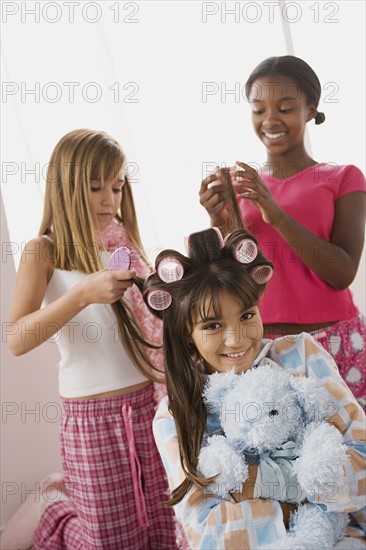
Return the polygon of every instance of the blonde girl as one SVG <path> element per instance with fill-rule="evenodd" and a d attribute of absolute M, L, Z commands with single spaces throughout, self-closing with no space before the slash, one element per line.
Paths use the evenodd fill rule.
<path fill-rule="evenodd" d="M 59 386 L 64 408 L 61 430 L 61 447 L 65 479 L 52 477 L 42 485 L 43 490 L 51 483 L 60 496 L 54 502 L 40 497 L 37 507 L 27 503 L 10 522 L 2 541 L 9 548 L 54 549 L 171 549 L 176 547 L 173 513 L 162 506 L 167 487 L 163 469 L 152 435 L 151 426 L 155 405 L 153 381 L 162 380 L 156 348 L 160 337 L 160 326 L 153 321 L 134 282 L 136 276 L 146 276 L 150 271 L 139 233 L 132 192 L 125 169 L 125 157 L 118 143 L 104 132 L 82 129 L 69 132 L 58 142 L 51 156 L 47 177 L 44 210 L 39 236 L 28 243 L 21 258 L 10 316 L 15 329 L 7 344 L 15 355 L 25 354 L 56 334 L 61 358 L 59 365 Z M 111 250 L 122 245 L 130 248 L 133 268 L 123 271 L 107 270 Z"/>

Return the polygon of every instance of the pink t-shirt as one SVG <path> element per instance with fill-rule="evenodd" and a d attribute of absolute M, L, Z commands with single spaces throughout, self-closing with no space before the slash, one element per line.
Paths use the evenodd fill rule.
<path fill-rule="evenodd" d="M 261 315 L 264 323 L 297 323 L 301 324 L 345 320 L 356 316 L 358 312 L 349 289 L 336 290 L 322 280 L 301 261 L 301 250 L 299 246 L 297 256 L 289 245 L 272 226 L 264 222 L 260 213 L 248 200 L 239 197 L 238 202 L 246 228 L 255 236 L 262 251 L 274 264 L 274 274 L 261 301 Z M 339 166 L 334 164 L 318 163 L 291 177 L 282 180 L 262 173 L 262 178 L 281 207 L 299 223 L 324 240 L 329 241 L 334 219 L 335 201 L 342 196 L 355 191 L 366 191 L 366 185 L 363 173 L 355 165 Z M 329 253 L 329 262 L 333 262 L 331 247 Z M 318 252 L 314 247 L 315 258 Z"/>

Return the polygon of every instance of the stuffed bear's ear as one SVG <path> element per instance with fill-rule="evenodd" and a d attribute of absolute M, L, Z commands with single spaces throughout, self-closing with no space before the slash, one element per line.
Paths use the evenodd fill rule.
<path fill-rule="evenodd" d="M 234 388 L 238 382 L 240 377 L 233 370 L 223 373 L 214 373 L 209 376 L 203 391 L 203 398 L 207 408 L 212 413 L 219 412 L 220 406 L 226 394 Z"/>
<path fill-rule="evenodd" d="M 304 419 L 306 423 L 316 421 L 321 421 L 327 418 L 329 410 L 330 397 L 320 381 L 304 376 L 291 376 L 291 386 L 295 393 L 295 396 L 304 414 Z"/>

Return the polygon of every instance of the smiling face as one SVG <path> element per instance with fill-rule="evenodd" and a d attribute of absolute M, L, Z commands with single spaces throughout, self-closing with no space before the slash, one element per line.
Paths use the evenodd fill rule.
<path fill-rule="evenodd" d="M 314 104 L 309 104 L 306 95 L 291 78 L 277 75 L 260 78 L 252 84 L 248 99 L 252 107 L 252 121 L 256 134 L 266 147 L 269 154 L 283 154 L 304 148 L 304 135 L 306 123 L 316 115 L 316 108 Z"/>
<path fill-rule="evenodd" d="M 124 169 L 121 169 L 117 176 L 107 181 L 104 185 L 98 180 L 91 181 L 90 186 L 90 203 L 97 225 L 97 229 L 101 230 L 108 226 L 115 217 L 121 204 L 121 201 L 123 186 L 125 182 L 125 173 Z"/>
<path fill-rule="evenodd" d="M 207 313 L 203 318 L 199 314 L 194 324 L 191 337 L 195 346 L 205 365 L 207 372 L 226 372 L 234 368 L 236 373 L 244 372 L 249 369 L 259 352 L 263 334 L 263 325 L 257 305 L 245 310 L 242 303 L 226 292 L 222 291 L 219 296 L 220 314 L 215 314 L 213 307 L 209 307 Z"/>

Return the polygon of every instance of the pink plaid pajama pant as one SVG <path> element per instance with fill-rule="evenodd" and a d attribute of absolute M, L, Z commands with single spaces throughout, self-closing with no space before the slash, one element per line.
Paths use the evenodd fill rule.
<path fill-rule="evenodd" d="M 177 548 L 174 516 L 173 510 L 161 504 L 169 497 L 166 476 L 152 435 L 152 423 L 154 412 L 153 385 L 136 393 L 114 398 L 78 401 L 64 399 L 64 412 L 61 431 L 61 445 L 65 479 L 69 493 L 70 501 L 59 500 L 47 506 L 35 534 L 32 550 L 78 550 L 103 549 L 126 550 L 171 550 Z"/>

